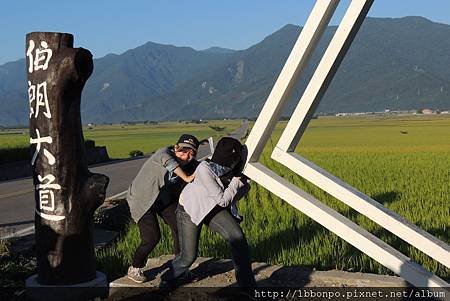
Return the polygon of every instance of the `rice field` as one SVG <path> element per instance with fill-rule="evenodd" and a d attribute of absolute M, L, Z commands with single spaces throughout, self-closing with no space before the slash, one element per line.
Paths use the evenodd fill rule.
<path fill-rule="evenodd" d="M 216 126 L 224 127 L 224 134 L 231 132 L 240 126 L 241 121 L 237 120 L 222 120 L 220 121 L 208 121 L 208 123 L 199 124 L 176 122 L 159 123 L 156 125 L 124 125 L 102 126 L 97 126 L 91 129 L 84 129 L 85 138 L 94 140 L 98 146 L 106 146 L 110 157 L 115 158 L 121 158 L 128 157 L 130 151 L 135 150 L 140 150 L 146 153 L 150 153 L 163 146 L 174 144 L 180 135 L 184 133 L 191 133 L 200 139 L 204 139 L 211 136 L 216 137 L 216 132 L 209 127 Z"/>
<path fill-rule="evenodd" d="M 449 228 L 450 222 L 450 116 L 425 116 L 352 118 L 320 118 L 312 121 L 296 151 L 377 201 L 448 244 L 450 240 Z M 313 267 L 319 270 L 337 269 L 385 274 L 392 274 L 391 272 L 346 242 L 257 184 L 253 184 L 251 191 L 238 205 L 244 220 L 241 225 L 250 244 L 252 260 L 284 265 L 300 265 Z M 450 276 L 450 270 L 445 267 L 318 188 L 308 183 L 285 167 L 270 159 L 271 150 L 277 141 L 285 124 L 280 122 L 265 149 L 261 161 L 271 169 L 369 231 L 439 276 L 448 280 Z M 116 245 L 97 254 L 99 269 L 104 270 L 111 279 L 124 275 L 139 241 L 138 229 L 133 223 L 129 223 L 129 230 Z M 205 227 L 200 240 L 199 256 L 230 258 L 229 249 L 222 238 Z M 169 229 L 162 223 L 162 240 L 150 256 L 170 254 L 172 242 Z M 119 148 L 125 148 L 126 143 Z"/>
<path fill-rule="evenodd" d="M 296 150 L 300 154 L 445 242 L 450 243 L 450 115 L 427 116 L 351 118 L 347 117 L 326 117 L 313 120 Z M 251 247 L 252 260 L 284 265 L 301 265 L 313 267 L 319 270 L 337 269 L 385 274 L 392 273 L 323 227 L 257 184 L 253 184 L 250 193 L 238 204 L 244 219 L 242 226 Z M 226 127 L 224 133 L 230 132 L 240 126 L 240 120 L 210 122 L 206 124 L 162 123 L 155 125 L 119 125 L 87 127 L 83 130 L 85 138 L 94 140 L 97 145 L 106 146 L 111 158 L 127 158 L 131 150 L 138 150 L 149 153 L 162 146 L 172 144 L 181 133 L 188 132 L 204 138 L 218 134 L 208 126 Z M 450 270 L 443 266 L 352 209 L 307 182 L 280 164 L 270 159 L 271 150 L 276 143 L 286 123 L 280 121 L 264 151 L 261 162 L 282 176 L 371 232 L 441 277 L 448 280 L 450 276 Z M 124 275 L 139 241 L 137 226 L 130 222 L 129 230 L 116 245 L 97 253 L 99 270 L 105 271 L 110 279 Z M 229 258 L 231 254 L 223 238 L 206 228 L 201 234 L 199 256 Z M 2 130 L 0 134 L 0 148 L 4 150 L 19 149 L 28 146 L 29 136 L 27 130 Z M 162 223 L 162 240 L 150 256 L 170 254 L 172 242 L 169 229 Z"/>
<path fill-rule="evenodd" d="M 122 124 L 106 125 L 84 126 L 83 131 L 85 140 L 89 139 L 95 141 L 96 146 L 106 146 L 110 158 L 128 158 L 130 151 L 139 150 L 145 153 L 150 153 L 163 146 L 175 143 L 179 136 L 184 133 L 191 133 L 195 135 L 200 139 L 204 139 L 211 136 L 215 137 L 218 134 L 211 128 L 216 126 L 224 128 L 222 135 L 233 131 L 240 126 L 241 120 L 216 120 L 201 124 L 178 122 L 164 122 L 153 125 L 146 125 L 140 124 L 134 125 Z M 17 150 L 22 150 L 28 153 L 29 141 L 30 138 L 28 129 L 13 129 L 9 130 L 0 130 L 0 157 L 13 157 L 15 153 L 18 157 Z M 5 159 L 5 162 L 9 161 Z"/>

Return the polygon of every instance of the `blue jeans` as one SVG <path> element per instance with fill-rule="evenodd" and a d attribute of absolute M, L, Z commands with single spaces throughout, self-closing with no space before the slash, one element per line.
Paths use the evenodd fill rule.
<path fill-rule="evenodd" d="M 255 286 L 255 279 L 251 267 L 249 249 L 244 233 L 239 225 L 229 212 L 224 208 L 220 208 L 216 207 L 205 219 L 201 224 L 197 226 L 192 222 L 190 217 L 181 205 L 178 205 L 176 212 L 179 237 L 179 243 L 181 250 L 172 262 L 171 268 L 166 274 L 162 276 L 163 280 L 171 281 L 179 277 L 185 273 L 197 258 L 198 250 L 198 246 L 201 229 L 203 223 L 207 224 L 212 230 L 220 234 L 224 239 L 228 241 L 232 252 L 232 258 L 235 270 L 235 275 L 237 282 L 240 287 L 250 287 Z"/>

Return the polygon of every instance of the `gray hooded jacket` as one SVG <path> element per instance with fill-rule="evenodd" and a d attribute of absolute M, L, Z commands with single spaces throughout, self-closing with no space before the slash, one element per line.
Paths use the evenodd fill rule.
<path fill-rule="evenodd" d="M 171 184 L 170 177 L 175 169 L 179 166 L 174 153 L 169 147 L 164 147 L 153 154 L 144 164 L 130 186 L 127 193 L 127 200 L 129 205 L 132 218 L 137 223 L 141 217 L 146 213 L 155 202 L 163 186 Z M 160 196 L 160 198 L 165 196 Z"/>

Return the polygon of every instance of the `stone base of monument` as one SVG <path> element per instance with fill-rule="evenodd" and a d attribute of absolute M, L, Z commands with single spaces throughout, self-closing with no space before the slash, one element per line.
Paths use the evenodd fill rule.
<path fill-rule="evenodd" d="M 136 300 L 144 299 L 159 300 L 185 300 L 189 299 L 196 300 L 221 300 L 238 299 L 233 297 L 240 292 L 236 284 L 233 264 L 230 259 L 198 258 L 191 268 L 194 279 L 175 288 L 159 288 L 160 276 L 166 271 L 173 256 L 165 255 L 155 258 L 150 258 L 143 271 L 150 281 L 140 284 L 132 281 L 125 276 L 110 283 L 110 294 L 108 300 L 114 301 L 130 298 Z M 342 291 L 351 288 L 367 288 L 374 287 L 390 289 L 407 287 L 408 283 L 400 277 L 362 273 L 355 273 L 336 270 L 324 271 L 317 271 L 308 267 L 296 266 L 287 267 L 258 262 L 252 262 L 252 269 L 259 289 L 270 288 L 276 289 L 289 288 L 311 288 L 316 290 L 332 288 Z"/>
<path fill-rule="evenodd" d="M 90 281 L 73 285 L 62 286 L 42 285 L 37 282 L 37 275 L 32 275 L 27 279 L 25 284 L 26 290 L 25 292 L 27 300 L 45 301 L 54 300 L 90 300 L 96 298 L 108 298 L 109 290 L 107 279 L 104 273 L 97 271 L 96 274 L 96 278 Z"/>

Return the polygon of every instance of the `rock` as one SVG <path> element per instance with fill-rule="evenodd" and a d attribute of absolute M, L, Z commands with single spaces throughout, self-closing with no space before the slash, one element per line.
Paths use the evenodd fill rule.
<path fill-rule="evenodd" d="M 97 147 L 87 148 L 86 151 L 86 155 L 88 162 L 89 166 L 91 164 L 95 164 L 102 163 L 110 161 L 110 159 L 105 146 L 95 146 Z"/>
<path fill-rule="evenodd" d="M 107 230 L 120 232 L 124 231 L 131 217 L 129 209 L 128 204 L 124 198 L 119 200 L 113 200 L 105 201 L 96 211 L 94 215 L 94 223 L 96 227 Z"/>

